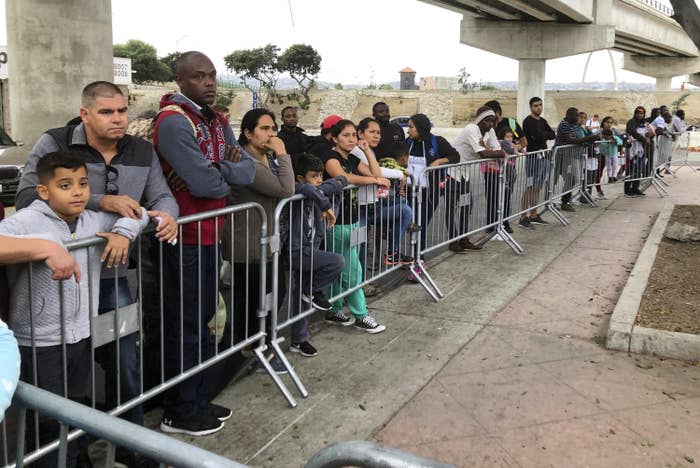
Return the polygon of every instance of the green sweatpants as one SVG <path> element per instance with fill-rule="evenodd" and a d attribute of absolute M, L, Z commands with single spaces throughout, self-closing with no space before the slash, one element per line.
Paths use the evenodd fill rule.
<path fill-rule="evenodd" d="M 351 232 L 358 227 L 357 223 L 350 225 L 340 225 L 336 224 L 333 229 L 329 230 L 326 248 L 343 256 L 345 261 L 345 266 L 339 277 L 333 284 L 331 290 L 331 297 L 352 288 L 362 282 L 362 267 L 359 260 L 358 250 L 357 246 L 351 246 L 350 241 Z M 361 318 L 367 315 L 367 311 L 365 297 L 362 288 L 358 289 L 346 296 L 345 299 L 352 314 L 357 318 Z M 332 303 L 333 311 L 337 312 L 343 309 L 343 298 Z"/>

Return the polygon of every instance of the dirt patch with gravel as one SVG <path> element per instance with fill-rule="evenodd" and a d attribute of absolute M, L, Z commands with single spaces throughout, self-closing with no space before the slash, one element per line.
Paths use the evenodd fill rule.
<path fill-rule="evenodd" d="M 683 333 L 700 334 L 700 242 L 678 242 L 664 237 L 660 244 L 641 303 L 636 323 L 641 326 Z M 700 205 L 676 205 L 672 213 L 668 225 L 678 222 L 694 226 L 700 229 Z"/>

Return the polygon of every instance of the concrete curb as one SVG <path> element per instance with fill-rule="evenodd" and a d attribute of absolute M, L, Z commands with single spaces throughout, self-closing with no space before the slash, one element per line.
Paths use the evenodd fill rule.
<path fill-rule="evenodd" d="M 662 239 L 675 204 L 667 204 L 659 214 L 630 275 L 612 314 L 607 335 L 606 345 L 608 349 L 645 354 L 650 354 L 674 359 L 691 360 L 700 358 L 700 336 L 636 326 L 635 322 L 642 297 L 647 285 L 649 275 L 655 259 L 659 244 Z"/>

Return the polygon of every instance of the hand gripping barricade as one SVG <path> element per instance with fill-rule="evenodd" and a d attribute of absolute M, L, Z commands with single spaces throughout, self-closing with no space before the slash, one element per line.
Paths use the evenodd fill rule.
<path fill-rule="evenodd" d="M 292 342 L 303 342 L 307 340 L 306 324 L 309 316 L 317 312 L 320 298 L 329 298 L 325 302 L 332 303 L 334 313 L 341 310 L 345 299 L 352 310 L 365 307 L 364 297 L 358 297 L 357 292 L 366 285 L 412 264 L 414 260 L 410 257 L 412 237 L 408 235 L 413 221 L 412 208 L 404 196 L 404 186 L 399 184 L 388 192 L 375 186 L 348 186 L 328 196 L 332 211 L 322 209 L 318 200 L 298 194 L 279 202 L 275 211 L 271 241 L 272 252 L 271 345 L 284 364 L 302 397 L 309 394 L 292 366 L 285 356 L 279 344 L 285 339 L 279 335 L 285 329 L 291 327 Z M 332 179 L 323 183 L 332 185 L 336 182 Z M 329 230 L 325 227 L 333 220 L 334 224 Z"/>
<path fill-rule="evenodd" d="M 10 325 L 20 320 L 26 325 L 26 334 L 16 332 L 23 358 L 22 379 L 63 397 L 133 420 L 134 411 L 141 411 L 141 405 L 180 384 L 204 379 L 203 371 L 246 348 L 253 347 L 255 355 L 290 404 L 294 406 L 294 399 L 264 356 L 267 315 L 266 284 L 267 222 L 264 210 L 258 203 L 248 203 L 179 218 L 178 245 L 164 245 L 154 240 L 153 232 L 146 232 L 136 242 L 133 251 L 140 260 L 146 258 L 147 245 L 156 244 L 149 252 L 153 258 L 150 269 L 140 261 L 129 279 L 136 284 L 136 300 L 131 302 L 131 291 L 126 276 L 102 274 L 88 263 L 88 271 L 83 271 L 80 286 L 72 279 L 58 282 L 56 297 L 50 297 L 44 284 L 35 284 L 38 268 L 46 268 L 41 264 L 28 264 L 28 284 L 29 310 L 11 310 Z M 219 229 L 225 222 L 241 224 L 246 246 L 245 256 L 257 249 L 259 261 L 251 260 L 232 282 L 229 292 L 220 288 Z M 27 445 L 32 452 L 27 456 L 36 459 L 49 452 L 46 444 L 57 447 L 53 442 L 60 436 L 58 423 L 44 420 L 30 411 L 27 420 Z M 66 245 L 75 257 L 100 258 L 104 238 L 94 237 L 74 241 Z M 235 311 L 248 306 L 246 283 L 259 285 L 256 311 Z M 215 239 L 212 245 L 203 245 L 203 232 L 211 228 Z M 7 457 L 8 435 L 4 421 L 2 427 L 2 448 Z M 58 313 L 49 320 L 44 311 L 52 300 Z M 95 366 L 96 357 L 105 371 L 105 386 Z M 89 331 L 89 337 L 79 340 L 81 327 Z M 99 296 L 111 285 L 113 297 Z M 103 384 L 107 395 L 103 404 L 99 398 Z M 52 343 L 43 340 L 54 327 Z M 243 291 L 244 301 L 234 297 L 236 290 Z M 228 250 L 235 250 L 233 235 Z M 226 311 L 222 302 L 232 304 Z M 73 445 L 68 444 L 69 453 L 74 452 Z M 222 331 L 219 338 L 211 332 Z"/>

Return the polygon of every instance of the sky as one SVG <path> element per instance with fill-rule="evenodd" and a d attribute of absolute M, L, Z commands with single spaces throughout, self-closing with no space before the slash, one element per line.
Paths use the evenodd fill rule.
<path fill-rule="evenodd" d="M 417 0 L 267 0 L 263 3 L 225 0 L 207 0 L 196 2 L 180 0 L 112 0 L 114 43 L 123 43 L 130 39 L 140 39 L 155 46 L 160 57 L 175 51 L 200 50 L 210 57 L 220 73 L 226 73 L 223 57 L 234 50 L 261 47 L 271 42 L 283 49 L 294 43 L 305 43 L 315 48 L 322 57 L 320 80 L 350 84 L 384 83 L 398 80 L 398 70 L 408 66 L 417 71 L 417 76 L 456 76 L 460 68 L 465 67 L 473 81 L 485 83 L 493 81 L 517 81 L 518 62 L 459 43 L 459 30 L 461 15 Z M 587 54 L 547 61 L 546 82 L 581 82 Z M 606 50 L 593 53 L 585 81 L 614 81 L 610 60 Z M 652 78 L 621 69 L 622 53 L 613 52 L 619 82 L 654 82 Z M 0 44 L 6 44 L 5 20 L 0 25 Z M 682 78 L 675 78 L 674 85 L 679 86 Z M 3 17 L 5 0 L 0 1 Z"/>

